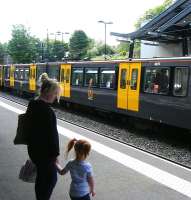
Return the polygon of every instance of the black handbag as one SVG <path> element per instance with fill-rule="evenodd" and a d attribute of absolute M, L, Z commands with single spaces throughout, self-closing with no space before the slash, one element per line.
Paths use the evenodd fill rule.
<path fill-rule="evenodd" d="M 27 145 L 27 139 L 28 129 L 29 131 L 28 126 L 28 121 L 27 117 L 28 117 L 26 113 L 18 115 L 18 123 L 17 128 L 16 135 L 13 142 L 14 142 L 15 145 L 20 145 L 18 144 Z"/>

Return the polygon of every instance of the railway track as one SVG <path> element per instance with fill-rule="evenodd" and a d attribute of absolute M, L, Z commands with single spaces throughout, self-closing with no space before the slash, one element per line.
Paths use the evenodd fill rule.
<path fill-rule="evenodd" d="M 173 135 L 173 133 L 161 133 L 162 134 L 147 133 L 144 131 L 139 131 L 134 129 L 130 132 L 125 126 L 117 125 L 117 122 L 113 123 L 99 117 L 91 116 L 91 114 L 85 114 L 81 112 L 65 109 L 58 107 L 54 107 L 56 114 L 58 119 L 71 124 L 87 130 L 91 131 L 95 133 L 119 142 L 145 152 L 153 155 L 182 166 L 183 167 L 191 169 L 191 159 L 190 161 L 191 155 L 189 142 L 191 136 L 184 133 L 182 136 L 179 132 L 179 135 Z M 0 92 L 0 97 L 24 106 L 27 106 L 29 100 L 13 96 L 9 94 Z M 165 139 L 165 134 L 167 135 Z"/>

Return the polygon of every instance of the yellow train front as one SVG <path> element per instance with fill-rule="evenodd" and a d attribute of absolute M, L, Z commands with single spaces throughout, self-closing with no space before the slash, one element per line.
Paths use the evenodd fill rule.
<path fill-rule="evenodd" d="M 191 129 L 191 125 L 189 122 L 191 115 L 190 80 L 190 72 L 191 58 L 170 58 L 168 59 L 152 59 L 125 61 L 105 61 L 89 62 L 47 63 L 43 63 L 20 65 L 19 64 L 7 66 L 0 67 L 0 80 L 5 88 L 29 94 L 33 94 L 37 93 L 39 76 L 45 71 L 51 78 L 55 79 L 59 82 L 62 89 L 61 101 L 79 104 L 109 112 L 119 113 L 125 115 L 151 120 L 184 128 Z"/>

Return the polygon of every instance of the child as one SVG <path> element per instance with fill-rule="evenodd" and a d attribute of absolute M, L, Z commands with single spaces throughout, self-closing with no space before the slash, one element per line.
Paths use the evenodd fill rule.
<path fill-rule="evenodd" d="M 95 196 L 94 187 L 94 182 L 93 177 L 92 168 L 91 164 L 84 160 L 86 159 L 86 158 L 89 154 L 91 147 L 90 143 L 88 141 L 84 140 L 79 140 L 74 139 L 70 140 L 67 147 L 67 151 L 66 153 L 68 154 L 70 150 L 74 147 L 76 158 L 73 160 L 69 161 L 63 169 L 61 167 L 58 163 L 56 163 L 58 171 L 61 175 L 63 175 L 70 171 L 72 181 L 70 187 L 70 196 L 71 200 L 90 200 L 90 197 L 89 192 L 93 196 Z"/>

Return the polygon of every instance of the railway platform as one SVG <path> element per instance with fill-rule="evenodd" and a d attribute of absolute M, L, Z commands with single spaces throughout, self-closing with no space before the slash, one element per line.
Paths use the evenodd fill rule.
<path fill-rule="evenodd" d="M 69 139 L 74 137 L 78 138 L 86 138 L 92 145 L 92 151 L 88 159 L 92 164 L 94 171 L 96 196 L 91 200 L 138 200 L 186 200 L 191 199 L 191 170 L 182 167 L 162 159 L 112 140 L 102 136 L 97 135 L 90 131 L 70 124 L 60 120 L 58 120 L 58 127 L 60 142 L 60 160 L 63 167 L 66 162 L 64 155 L 66 145 Z M 24 199 L 31 200 L 35 200 L 34 191 L 34 184 L 22 182 L 22 181 L 18 179 L 18 173 L 22 164 L 23 164 L 28 157 L 26 148 L 24 145 L 18 146 L 13 145 L 13 140 L 16 132 L 17 120 L 18 114 L 24 112 L 26 108 L 22 106 L 4 99 L 0 97 L 0 120 L 1 124 L 0 133 L 0 200 L 20 200 Z M 70 180 L 70 175 L 68 174 L 65 176 L 59 176 L 57 184 L 52 196 L 51 200 L 69 200 L 69 195 L 68 195 Z"/>

